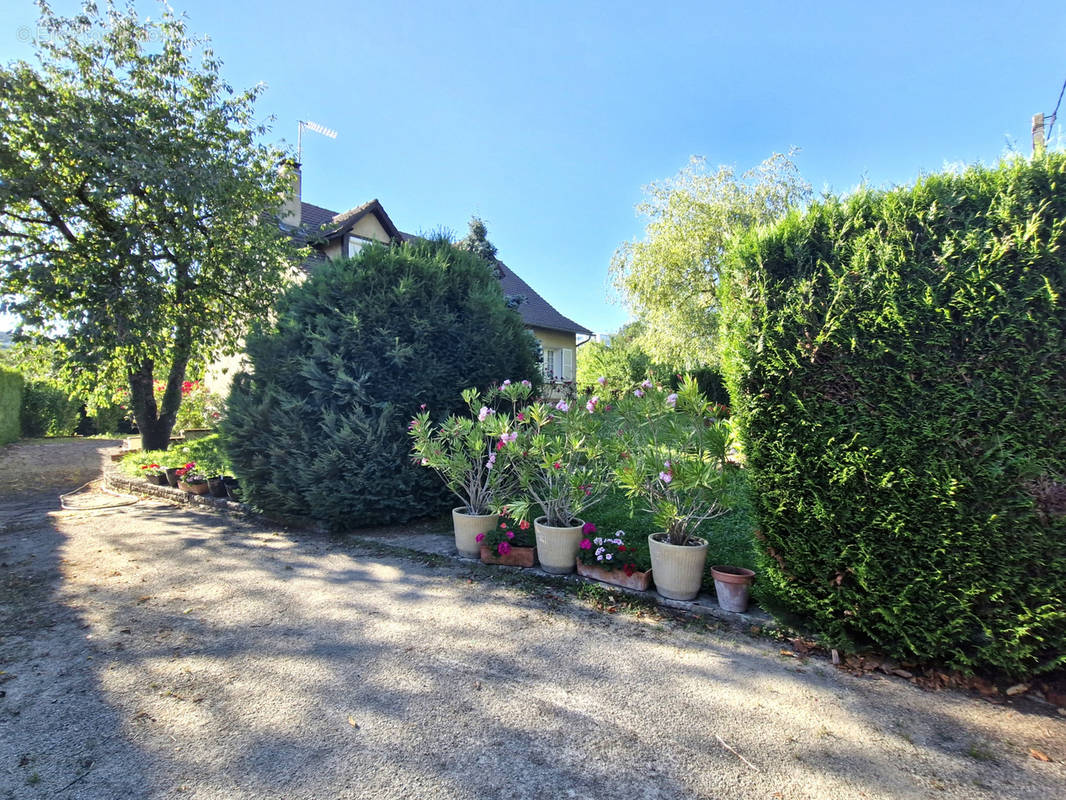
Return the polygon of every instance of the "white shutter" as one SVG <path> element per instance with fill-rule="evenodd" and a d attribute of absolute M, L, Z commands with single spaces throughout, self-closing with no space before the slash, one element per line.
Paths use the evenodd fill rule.
<path fill-rule="evenodd" d="M 574 356 L 574 350 L 569 348 L 562 349 L 562 376 L 563 380 L 571 381 L 575 379 Z"/>

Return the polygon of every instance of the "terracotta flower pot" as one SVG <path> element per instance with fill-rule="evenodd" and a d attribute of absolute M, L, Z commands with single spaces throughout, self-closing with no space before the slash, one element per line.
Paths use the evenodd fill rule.
<path fill-rule="evenodd" d="M 749 589 L 755 575 L 754 571 L 744 568 L 718 565 L 712 566 L 711 570 L 719 605 L 725 610 L 743 613 L 747 610 L 749 602 Z"/>
<path fill-rule="evenodd" d="M 597 566 L 588 565 L 578 560 L 577 565 L 577 571 L 579 575 L 591 578 L 601 582 L 626 588 L 643 591 L 648 589 L 652 578 L 653 570 L 642 572 L 634 572 L 627 576 L 623 570 L 616 569 L 610 570 Z"/>
<path fill-rule="evenodd" d="M 698 596 L 701 586 L 708 545 L 705 540 L 695 537 L 690 537 L 690 545 L 675 545 L 665 541 L 667 534 L 663 533 L 649 535 L 649 545 L 656 590 L 663 598 L 686 601 L 694 599 Z"/>
<path fill-rule="evenodd" d="M 538 556 L 542 570 L 554 574 L 566 574 L 574 572 L 580 543 L 584 537 L 582 533 L 583 521 L 578 520 L 575 526 L 561 527 L 547 526 L 545 516 L 534 520 Z"/>
<path fill-rule="evenodd" d="M 534 567 L 536 556 L 536 547 L 519 547 L 513 546 L 508 554 L 499 554 L 496 548 L 482 544 L 480 548 L 480 557 L 482 562 L 486 564 L 526 567 Z"/>
<path fill-rule="evenodd" d="M 197 495 L 205 495 L 209 493 L 209 486 L 207 482 L 189 484 L 179 479 L 177 487 L 189 493 Z"/>
<path fill-rule="evenodd" d="M 452 510 L 454 536 L 457 550 L 464 557 L 476 559 L 480 558 L 480 545 L 476 539 L 477 535 L 481 533 L 488 533 L 498 524 L 499 514 L 473 515 L 465 513 L 465 507 L 457 507 Z"/>

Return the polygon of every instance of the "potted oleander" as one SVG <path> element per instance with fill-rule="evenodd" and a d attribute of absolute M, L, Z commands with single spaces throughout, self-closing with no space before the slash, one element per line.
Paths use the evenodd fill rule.
<path fill-rule="evenodd" d="M 594 395 L 584 404 L 560 399 L 557 403 L 537 402 L 525 408 L 514 417 L 517 436 L 514 465 L 519 493 L 506 503 L 519 518 L 534 516 L 538 560 L 545 571 L 555 574 L 575 572 L 578 551 L 586 521 L 583 515 L 604 497 L 609 486 L 612 450 L 607 446 L 612 434 L 609 404 Z"/>
<path fill-rule="evenodd" d="M 692 376 L 685 377 L 676 393 L 646 381 L 616 399 L 617 412 L 622 421 L 615 442 L 620 451 L 615 472 L 618 483 L 630 497 L 640 500 L 662 530 L 649 536 L 652 570 L 657 592 L 667 599 L 694 600 L 701 588 L 708 546 L 707 540 L 698 535 L 703 524 L 728 512 L 731 503 L 730 488 L 735 485 L 729 473 L 734 468 L 728 461 L 732 433 L 718 406 L 704 397 Z"/>
<path fill-rule="evenodd" d="M 512 409 L 529 397 L 532 388 L 527 380 L 517 384 L 507 380 L 503 385 L 483 394 L 474 389 L 466 389 L 461 395 L 469 410 L 469 415 L 452 415 L 438 424 L 432 422 L 430 410 L 423 408 L 412 420 L 408 428 L 412 439 L 412 455 L 415 462 L 436 472 L 447 487 L 462 503 L 451 510 L 456 548 L 462 556 L 480 559 L 481 549 L 477 536 L 493 530 L 499 522 L 500 499 L 508 493 L 514 472 L 509 468 L 515 439 L 513 415 L 507 411 L 494 409 L 493 402 L 500 400 L 509 401 Z"/>

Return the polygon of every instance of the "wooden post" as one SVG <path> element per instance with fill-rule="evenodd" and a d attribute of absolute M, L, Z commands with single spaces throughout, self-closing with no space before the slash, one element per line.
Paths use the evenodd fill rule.
<path fill-rule="evenodd" d="M 1045 140 L 1044 113 L 1036 113 L 1032 119 L 1032 136 L 1033 152 L 1034 156 L 1040 156 L 1044 154 L 1045 150 Z"/>

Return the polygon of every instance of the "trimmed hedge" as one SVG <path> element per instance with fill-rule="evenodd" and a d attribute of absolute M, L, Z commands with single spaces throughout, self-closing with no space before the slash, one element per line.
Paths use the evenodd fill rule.
<path fill-rule="evenodd" d="M 47 379 L 25 381 L 20 414 L 22 437 L 29 438 L 46 436 L 53 437 L 61 437 L 72 436 L 77 430 L 82 418 L 82 402 L 71 399 L 68 391 L 61 382 Z"/>
<path fill-rule="evenodd" d="M 760 562 L 763 594 L 810 618 L 834 646 L 873 646 L 897 658 L 934 661 L 965 670 L 988 667 L 1012 675 L 1043 672 L 1066 664 L 1066 158 L 1055 155 L 1032 163 L 1016 162 L 925 178 L 913 187 L 886 192 L 863 191 L 845 200 L 830 200 L 742 239 L 729 257 L 722 288 L 727 376 L 753 482 L 762 537 Z"/>
<path fill-rule="evenodd" d="M 531 336 L 516 312 L 506 307 L 499 283 L 484 261 L 443 241 L 419 241 L 398 246 L 367 245 L 355 259 L 321 264 L 305 282 L 290 289 L 277 303 L 275 324 L 248 337 L 247 346 L 252 372 L 236 376 L 221 429 L 245 498 L 256 506 L 283 515 L 316 518 L 335 530 L 405 521 L 447 509 L 455 504 L 437 476 L 412 462 L 408 424 L 424 403 L 436 419 L 465 410 L 460 391 L 471 386 L 483 389 L 506 378 L 540 382 Z"/>
<path fill-rule="evenodd" d="M 20 412 L 24 382 L 21 373 L 0 365 L 0 446 L 17 440 L 20 435 Z"/>

